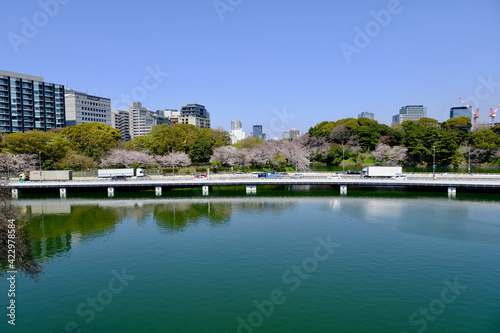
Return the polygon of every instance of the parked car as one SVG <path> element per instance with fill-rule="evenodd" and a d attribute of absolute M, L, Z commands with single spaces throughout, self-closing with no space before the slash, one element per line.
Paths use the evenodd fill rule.
<path fill-rule="evenodd" d="M 193 178 L 198 179 L 207 179 L 207 175 L 205 174 L 198 174 Z"/>
<path fill-rule="evenodd" d="M 291 176 L 291 177 L 295 179 L 299 179 L 304 177 L 304 175 L 300 173 L 296 173 Z"/>

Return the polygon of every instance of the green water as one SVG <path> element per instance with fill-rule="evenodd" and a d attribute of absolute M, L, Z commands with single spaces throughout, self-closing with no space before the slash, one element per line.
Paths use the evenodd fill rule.
<path fill-rule="evenodd" d="M 7 324 L 6 310 L 8 285 L 4 277 L 0 280 L 1 332 L 354 332 L 500 332 L 500 199 L 498 195 L 458 194 L 454 201 L 442 193 L 368 192 L 350 191 L 346 197 L 328 192 L 270 191 L 251 196 L 214 194 L 210 197 L 202 197 L 193 192 L 189 197 L 104 199 L 27 199 L 18 201 L 30 218 L 35 250 L 44 267 L 45 273 L 40 284 L 18 276 L 16 288 L 16 327 Z"/>

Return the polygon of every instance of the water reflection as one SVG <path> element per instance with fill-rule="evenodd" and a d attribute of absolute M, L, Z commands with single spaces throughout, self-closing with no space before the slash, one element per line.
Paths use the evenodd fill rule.
<path fill-rule="evenodd" d="M 458 201 L 441 198 L 384 198 L 336 196 L 334 197 L 249 197 L 225 198 L 185 199 L 97 200 L 91 199 L 81 200 L 21 200 L 17 202 L 29 217 L 33 243 L 37 258 L 45 259 L 68 252 L 77 244 L 116 232 L 117 224 L 130 220 L 137 227 L 152 222 L 162 231 L 173 234 L 185 231 L 191 227 L 203 223 L 215 227 L 229 225 L 232 217 L 237 212 L 244 214 L 264 213 L 269 214 L 270 219 L 292 209 L 296 210 L 305 205 L 313 210 L 308 212 L 306 221 L 315 219 L 315 211 L 320 207 L 335 214 L 353 217 L 362 222 L 366 222 L 399 232 L 443 238 L 468 240 L 500 244 L 500 223 L 497 218 L 499 210 L 497 202 L 465 201 Z"/>

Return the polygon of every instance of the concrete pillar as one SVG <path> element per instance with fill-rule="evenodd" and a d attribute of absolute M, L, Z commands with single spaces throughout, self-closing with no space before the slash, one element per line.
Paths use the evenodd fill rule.
<path fill-rule="evenodd" d="M 108 193 L 108 197 L 114 197 L 114 188 L 112 187 L 108 187 L 107 191 Z"/>
<path fill-rule="evenodd" d="M 156 186 L 155 189 L 156 196 L 161 196 L 162 194 L 162 187 L 160 186 Z"/>
<path fill-rule="evenodd" d="M 18 193 L 19 193 L 18 189 L 13 188 L 12 191 L 12 197 L 13 199 L 17 199 L 18 197 Z"/>
<path fill-rule="evenodd" d="M 256 194 L 257 192 L 257 190 L 256 185 L 247 185 L 246 188 L 246 193 L 249 194 Z"/>
<path fill-rule="evenodd" d="M 342 194 L 346 194 L 347 192 L 347 185 L 341 185 L 340 188 L 340 193 Z"/>
<path fill-rule="evenodd" d="M 209 194 L 209 186 L 203 186 L 202 189 L 202 194 L 205 196 Z"/>
<path fill-rule="evenodd" d="M 60 198 L 66 198 L 66 188 L 60 188 Z"/>
<path fill-rule="evenodd" d="M 456 188 L 454 187 L 448 187 L 448 197 L 451 199 L 455 199 L 456 197 Z"/>

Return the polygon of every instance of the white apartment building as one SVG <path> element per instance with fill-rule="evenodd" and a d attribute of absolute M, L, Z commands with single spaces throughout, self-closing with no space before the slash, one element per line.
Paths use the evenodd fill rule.
<path fill-rule="evenodd" d="M 111 100 L 108 98 L 100 97 L 91 95 L 71 89 L 65 89 L 65 103 L 66 113 L 65 117 L 66 121 L 66 126 L 73 126 L 78 124 L 98 122 L 100 123 L 104 123 L 110 126 L 112 125 L 111 105 Z"/>

